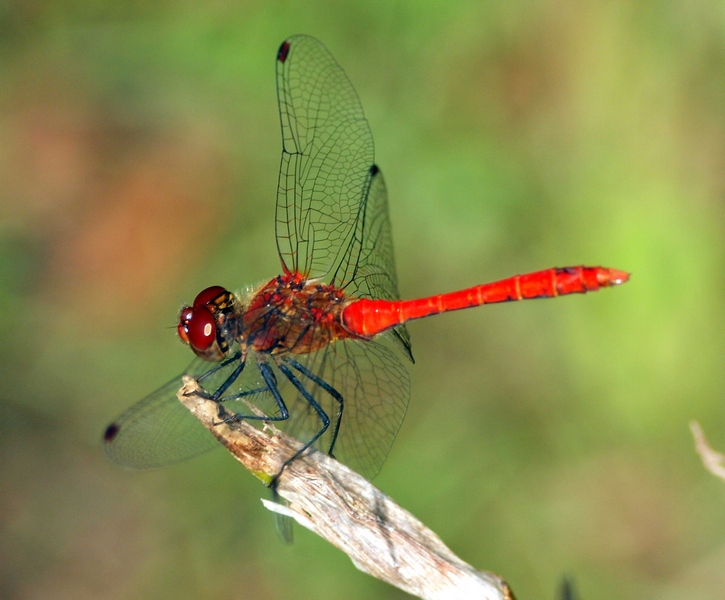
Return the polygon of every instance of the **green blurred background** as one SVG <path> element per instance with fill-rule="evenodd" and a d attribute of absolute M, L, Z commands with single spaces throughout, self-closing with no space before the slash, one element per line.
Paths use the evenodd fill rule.
<path fill-rule="evenodd" d="M 586 296 L 486 307 L 410 324 L 415 356 L 409 414 L 376 484 L 438 533 L 465 561 L 504 576 L 520 599 L 552 598 L 563 575 L 573 576 L 581 598 L 722 599 L 725 588 L 725 484 L 703 471 L 686 424 L 697 417 L 716 448 L 725 448 L 725 278 L 725 5 L 718 0 L 586 3 L 573 0 L 434 2 L 143 2 L 10 0 L 0 3 L 0 580 L 0 598 L 155 598 L 355 599 L 408 597 L 356 570 L 344 555 L 299 527 L 294 546 L 282 546 L 259 499 L 268 492 L 222 450 L 166 470 L 139 473 L 119 470 L 104 459 L 99 436 L 110 419 L 186 366 L 190 353 L 175 338 L 176 311 L 201 288 L 215 283 L 238 289 L 279 273 L 272 221 L 280 150 L 274 71 L 276 47 L 291 33 L 313 34 L 327 45 L 357 87 L 376 139 L 376 156 L 388 182 L 402 296 L 430 295 L 549 266 L 600 264 L 633 272 L 628 285 Z"/>

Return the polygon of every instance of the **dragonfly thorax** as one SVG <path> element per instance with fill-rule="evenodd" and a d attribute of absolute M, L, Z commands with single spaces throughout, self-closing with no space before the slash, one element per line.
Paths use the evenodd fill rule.
<path fill-rule="evenodd" d="M 287 273 L 271 280 L 253 295 L 243 312 L 239 342 L 261 352 L 278 355 L 288 353 L 303 354 L 315 351 L 334 341 L 351 336 L 341 325 L 341 312 L 349 300 L 341 289 L 313 280 L 307 280 L 298 273 Z"/>

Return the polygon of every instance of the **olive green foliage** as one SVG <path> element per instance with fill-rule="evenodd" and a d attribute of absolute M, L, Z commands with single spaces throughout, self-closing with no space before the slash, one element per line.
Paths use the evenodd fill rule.
<path fill-rule="evenodd" d="M 310 33 L 325 42 L 356 86 L 376 139 L 376 157 L 388 184 L 401 292 L 404 297 L 433 294 L 546 267 L 585 264 L 620 268 L 634 273 L 628 285 L 583 296 L 487 307 L 413 322 L 412 396 L 406 421 L 376 484 L 429 525 L 467 562 L 505 576 L 519 598 L 553 598 L 566 574 L 582 598 L 717 599 L 725 588 L 725 485 L 703 471 L 686 424 L 698 418 L 716 448 L 725 448 L 725 234 L 725 11 L 721 2 L 382 2 L 140 2 L 15 0 L 0 7 L 0 596 L 7 598 L 172 598 L 339 599 L 401 598 L 405 595 L 356 571 L 345 556 L 298 527 L 294 546 L 282 546 L 260 501 L 267 491 L 222 451 L 162 471 L 124 472 L 105 461 L 99 435 L 110 418 L 185 368 L 191 353 L 174 339 L 177 310 L 208 284 L 242 289 L 279 273 L 273 224 L 280 141 L 274 74 L 276 48 L 291 33 Z"/>

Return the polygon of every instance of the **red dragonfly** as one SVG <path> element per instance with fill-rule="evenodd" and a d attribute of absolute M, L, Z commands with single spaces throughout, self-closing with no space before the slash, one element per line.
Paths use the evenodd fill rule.
<path fill-rule="evenodd" d="M 405 415 L 410 391 L 409 376 L 399 355 L 413 362 L 406 321 L 484 304 L 588 292 L 627 282 L 628 273 L 612 269 L 580 266 L 548 269 L 451 293 L 407 301 L 399 300 L 385 185 L 380 169 L 373 163 L 373 138 L 355 89 L 327 49 L 315 38 L 299 35 L 287 39 L 278 50 L 276 61 L 278 98 L 283 141 L 276 210 L 276 239 L 283 273 L 245 295 L 236 295 L 217 285 L 206 289 L 181 311 L 177 334 L 199 357 L 183 372 L 196 378 L 209 397 L 235 412 L 232 419 L 272 421 L 305 444 L 297 456 L 312 446 L 334 456 L 370 479 L 380 470 Z M 124 467 L 139 468 L 157 467 L 186 459 L 218 446 L 217 441 L 175 397 L 181 385 L 181 374 L 125 412 L 107 428 L 104 437 L 107 456 Z M 252 402 L 265 416 L 252 415 L 245 402 Z"/>

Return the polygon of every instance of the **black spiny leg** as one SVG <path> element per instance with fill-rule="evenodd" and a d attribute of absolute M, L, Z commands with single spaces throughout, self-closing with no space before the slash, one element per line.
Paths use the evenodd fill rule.
<path fill-rule="evenodd" d="M 227 398 L 217 399 L 219 403 L 224 401 L 238 398 L 258 393 L 269 390 L 277 404 L 280 413 L 278 416 L 256 415 L 243 415 L 236 413 L 223 418 L 222 422 L 226 423 L 235 421 L 246 420 L 269 421 L 283 421 L 289 418 L 288 410 L 278 389 L 276 379 L 270 367 L 266 364 L 261 362 L 257 365 L 267 387 L 248 391 Z M 224 389 L 228 388 L 227 384 Z"/>
<path fill-rule="evenodd" d="M 241 374 L 245 367 L 247 356 L 238 351 L 234 356 L 224 361 L 197 378 L 197 383 L 201 384 L 204 380 L 230 364 L 238 360 L 240 361 L 234 370 L 214 392 L 210 393 L 203 389 L 194 393 L 204 398 L 218 402 L 223 394 L 237 379 Z"/>
<path fill-rule="evenodd" d="M 233 362 L 238 361 L 242 356 L 242 351 L 237 351 L 234 355 L 223 361 L 200 376 L 197 380 L 199 382 L 214 374 L 218 371 L 224 368 Z"/>
<path fill-rule="evenodd" d="M 281 469 L 273 478 L 269 486 L 274 488 L 278 479 L 286 467 L 312 446 L 325 432 L 329 428 L 330 420 L 328 416 L 311 394 L 284 363 L 279 363 L 278 367 L 281 371 L 315 411 L 320 419 L 322 424 L 321 429 L 299 450 L 290 458 L 284 462 Z M 270 390 L 274 394 L 279 395 L 279 391 L 275 388 Z"/>
<path fill-rule="evenodd" d="M 338 409 L 333 428 L 332 437 L 327 453 L 330 456 L 334 458 L 333 450 L 340 430 L 342 418 L 344 410 L 344 400 L 342 395 L 333 387 L 321 378 L 313 373 L 303 365 L 294 359 L 288 359 L 287 362 L 313 382 L 319 386 L 329 394 L 338 404 Z"/>

